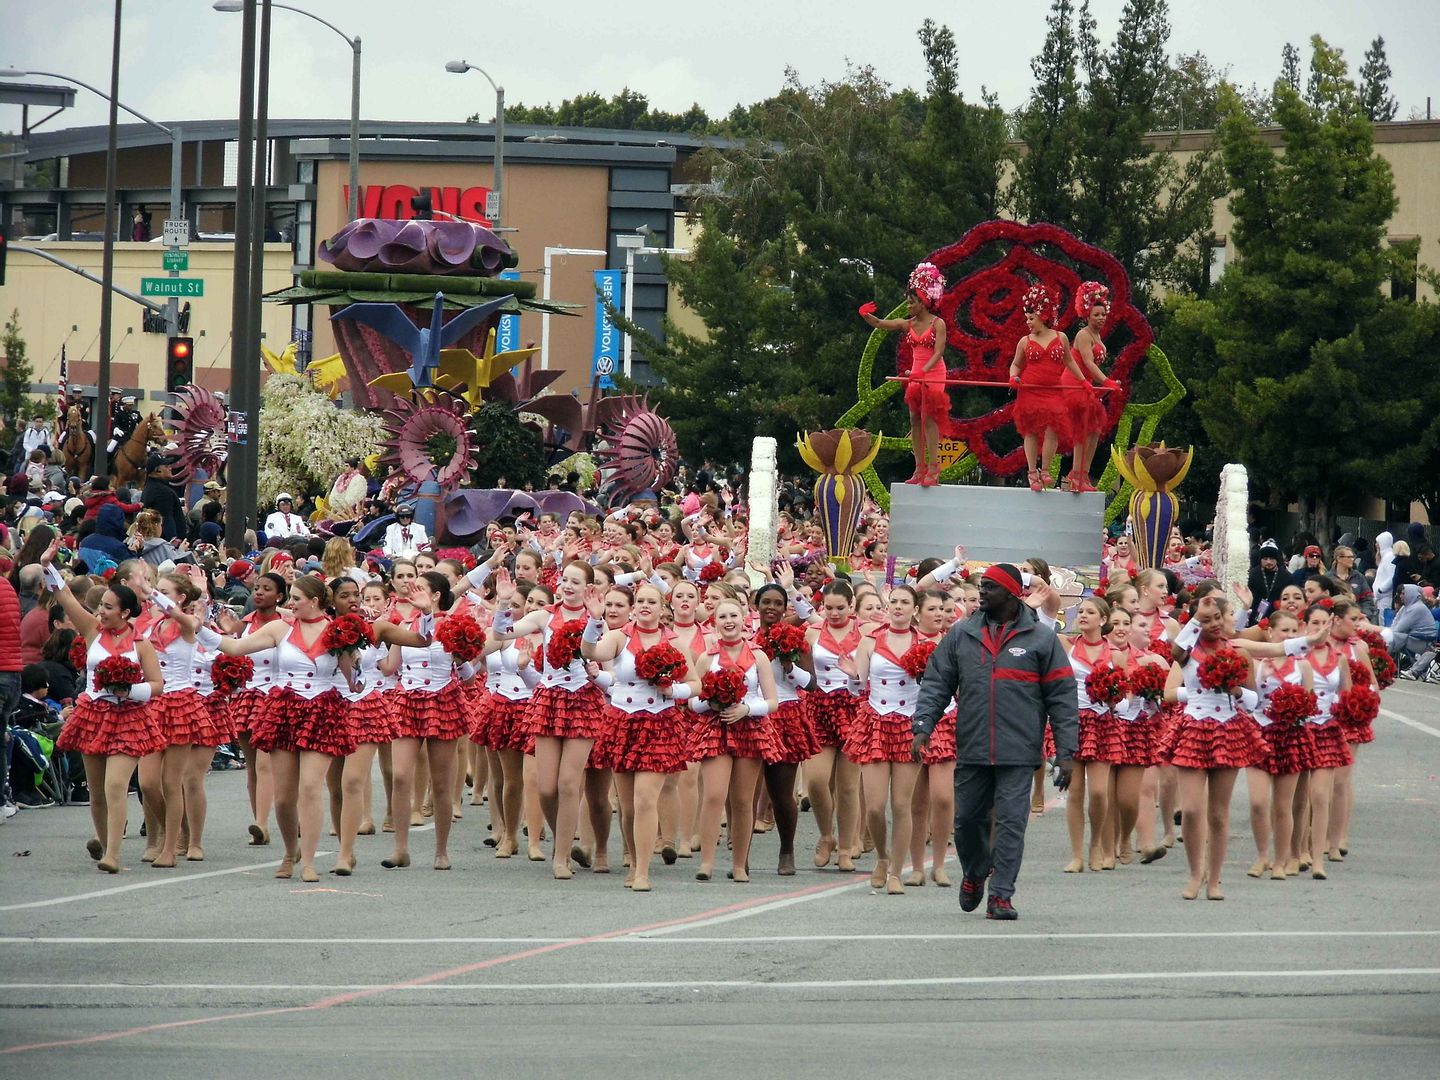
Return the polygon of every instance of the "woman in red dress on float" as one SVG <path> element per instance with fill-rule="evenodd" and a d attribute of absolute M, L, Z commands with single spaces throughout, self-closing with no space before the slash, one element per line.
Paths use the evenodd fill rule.
<path fill-rule="evenodd" d="M 603 694 L 591 679 L 583 659 L 576 655 L 557 665 L 547 656 L 540 684 L 534 691 L 525 729 L 535 737 L 537 788 L 546 821 L 552 831 L 552 875 L 564 881 L 574 877 L 570 856 L 572 842 L 576 836 L 587 761 L 597 738 L 605 731 Z M 512 623 L 508 610 L 509 597 L 503 584 L 496 590 L 499 609 L 492 627 L 497 640 L 543 632 L 543 644 L 547 651 L 555 635 L 569 622 L 587 623 L 589 614 L 585 606 L 586 589 L 594 583 L 594 569 L 587 563 L 572 559 L 563 569 L 557 587 L 559 602 Z"/>
<path fill-rule="evenodd" d="M 1053 486 L 1054 480 L 1048 470 L 1061 440 L 1070 430 L 1068 395 L 1060 380 L 1068 370 L 1077 383 L 1089 384 L 1071 357 L 1069 341 L 1064 334 L 1051 327 L 1057 316 L 1057 301 L 1053 292 L 1045 285 L 1037 284 L 1025 291 L 1022 304 L 1029 331 L 1017 344 L 1010 368 L 1010 380 L 1017 394 L 1013 415 L 1016 430 L 1022 435 L 1030 489 L 1037 492 Z"/>
<path fill-rule="evenodd" d="M 52 565 L 59 546 L 58 535 L 41 557 L 46 588 L 53 593 L 86 645 L 85 685 L 56 742 L 57 749 L 81 753 L 91 798 L 90 811 L 95 834 L 85 847 L 101 872 L 120 873 L 120 848 L 125 829 L 128 787 L 141 757 L 164 750 L 166 738 L 148 703 L 161 691 L 163 680 L 153 647 L 139 637 L 133 621 L 141 615 L 141 602 L 130 588 L 115 584 L 106 589 L 95 615 L 85 609 Z M 131 686 L 101 687 L 96 686 L 97 668 L 110 657 L 122 657 L 140 666 L 144 680 Z"/>
<path fill-rule="evenodd" d="M 940 420 L 949 415 L 950 404 L 945 384 L 946 370 L 943 358 L 946 341 L 946 325 L 937 313 L 945 284 L 943 274 L 933 263 L 921 262 L 911 273 L 907 288 L 907 316 L 903 319 L 880 319 L 875 316 L 876 304 L 869 301 L 859 309 L 862 320 L 879 330 L 904 330 L 913 352 L 905 396 L 912 423 L 911 435 L 917 471 L 905 483 L 932 486 L 938 484 L 940 468 L 938 445 Z"/>
<path fill-rule="evenodd" d="M 1119 388 L 1119 384 L 1106 378 L 1100 366 L 1107 356 L 1101 335 L 1110 312 L 1109 289 L 1099 282 L 1086 281 L 1076 290 L 1075 313 L 1086 322 L 1076 334 L 1072 349 L 1072 358 L 1079 374 L 1067 367 L 1060 378 L 1070 409 L 1068 441 L 1072 451 L 1072 470 L 1068 478 L 1071 492 L 1095 491 L 1089 475 L 1095 451 L 1108 422 L 1106 409 L 1092 387 Z"/>

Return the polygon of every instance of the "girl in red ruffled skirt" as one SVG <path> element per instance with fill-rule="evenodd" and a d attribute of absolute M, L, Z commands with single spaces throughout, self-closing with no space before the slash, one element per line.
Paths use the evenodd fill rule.
<path fill-rule="evenodd" d="M 1257 690 L 1261 701 L 1255 715 L 1268 745 L 1268 756 L 1261 762 L 1246 769 L 1252 833 L 1258 856 L 1246 873 L 1258 878 L 1269 868 L 1274 881 L 1288 877 L 1286 868 L 1291 859 L 1297 789 L 1302 776 L 1316 764 L 1317 752 L 1312 725 L 1302 716 L 1298 724 L 1269 716 L 1272 700 L 1281 688 L 1289 685 L 1313 691 L 1313 675 L 1310 665 L 1297 657 L 1261 661 L 1257 668 Z M 1292 613 L 1277 610 L 1268 616 L 1267 637 L 1276 643 L 1300 636 L 1300 624 Z"/>
<path fill-rule="evenodd" d="M 848 581 L 834 581 L 822 589 L 822 623 L 808 632 L 816 683 L 804 694 L 820 749 L 805 765 L 804 773 L 815 821 L 820 833 L 814 858 L 816 867 L 827 867 L 838 849 L 838 868 L 851 873 L 855 868 L 852 852 L 858 848 L 860 827 L 859 767 L 845 757 L 841 748 L 859 704 L 857 679 L 841 665 L 854 669 L 854 655 L 863 637 L 854 609 L 854 594 Z"/>
<path fill-rule="evenodd" d="M 931 880 L 939 887 L 951 886 L 945 864 L 954 827 L 954 776 L 956 757 L 956 707 L 953 700 L 937 723 L 921 753 L 919 770 L 911 801 L 911 825 L 908 844 L 912 868 L 902 882 L 908 887 L 923 886 L 925 881 L 924 861 L 927 841 L 931 849 Z M 934 589 L 921 593 L 916 625 L 922 642 L 937 643 L 956 620 L 956 602 L 947 594 Z"/>
<path fill-rule="evenodd" d="M 1348 715 L 1342 723 L 1346 740 L 1354 760 L 1337 771 L 1335 781 L 1334 813 L 1329 824 L 1329 835 L 1324 840 L 1327 858 L 1333 862 L 1343 861 L 1349 850 L 1349 827 L 1353 805 L 1353 770 L 1359 756 L 1359 747 L 1374 740 L 1372 720 L 1352 720 Z M 1357 684 L 1368 684 L 1378 689 L 1370 660 L 1369 647 L 1356 633 L 1365 623 L 1364 615 L 1354 601 L 1338 598 L 1333 603 L 1332 633 L 1338 646 L 1345 653 L 1352 677 Z"/>
<path fill-rule="evenodd" d="M 84 762 L 94 836 L 85 846 L 101 871 L 114 874 L 120 871 L 120 849 L 125 827 L 129 784 L 141 757 L 162 751 L 167 741 L 148 703 L 161 691 L 163 681 L 152 645 L 140 639 L 133 622 L 142 614 L 141 602 L 130 588 L 118 584 L 107 588 L 94 615 L 85 609 L 52 565 L 59 546 L 58 537 L 41 556 L 46 588 L 52 591 L 86 645 L 85 684 L 55 743 L 58 750 L 80 752 Z M 103 663 L 119 657 L 138 667 L 142 678 L 136 683 L 98 684 Z"/>
<path fill-rule="evenodd" d="M 1093 701 L 1087 681 L 1094 672 L 1109 672 L 1111 681 L 1123 681 L 1123 668 L 1116 667 L 1113 647 L 1109 641 L 1111 609 L 1101 597 L 1089 597 L 1079 603 L 1076 619 L 1077 635 L 1060 637 L 1069 654 L 1077 688 L 1079 728 L 1078 745 L 1074 757 L 1077 763 L 1067 795 L 1066 818 L 1072 857 L 1063 872 L 1078 873 L 1085 869 L 1084 833 L 1087 807 L 1090 827 L 1089 869 L 1096 872 L 1105 868 L 1104 836 L 1112 768 L 1125 760 L 1122 722 L 1114 712 L 1117 701 Z"/>

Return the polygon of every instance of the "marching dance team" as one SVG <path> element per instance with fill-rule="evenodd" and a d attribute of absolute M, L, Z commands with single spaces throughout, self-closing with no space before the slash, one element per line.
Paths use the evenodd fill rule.
<path fill-rule="evenodd" d="M 318 881 L 328 779 L 340 877 L 362 872 L 356 837 L 373 832 L 370 783 L 377 755 L 385 760 L 386 826 L 395 846 L 378 866 L 397 871 L 411 866 L 410 828 L 433 815 L 435 870 L 448 870 L 467 777 L 490 810 L 486 841 L 500 860 L 527 851 L 564 881 L 580 867 L 608 873 L 610 821 L 618 808 L 627 889 L 646 893 L 662 880 L 651 864 L 693 857 L 696 880 L 711 881 L 725 842 L 730 881 L 750 881 L 752 834 L 776 830 L 779 875 L 794 875 L 798 796 L 818 826 L 813 865 L 848 872 L 873 851 L 872 887 L 895 896 L 928 882 L 948 887 L 957 763 L 955 700 L 930 730 L 916 719 L 931 653 L 951 629 L 990 617 L 976 608 L 980 575 L 962 557 L 916 566 L 908 584 L 818 573 L 808 530 L 784 523 L 781 554 L 768 566 L 747 562 L 743 532 L 700 513 L 677 523 L 649 509 L 618 511 L 602 522 L 577 513 L 565 530 L 497 532 L 485 563 L 421 555 L 359 570 L 354 548 L 327 552 L 326 568 L 311 574 L 275 557 L 251 586 L 251 614 L 236 618 L 197 566 L 163 574 L 144 561 L 124 562 L 88 607 L 60 571 L 57 540 L 40 558 L 46 582 L 79 634 L 73 658 L 86 683 L 57 744 L 83 756 L 95 836 L 85 845 L 102 872 L 119 872 L 130 778 L 138 769 L 145 813 L 145 861 L 160 869 L 206 858 L 205 776 L 215 747 L 239 741 L 250 769 L 251 844 L 269 845 L 272 811 L 284 851 L 276 877 Z M 1325 879 L 1349 852 L 1354 767 L 1378 709 L 1383 641 L 1344 591 L 1309 602 L 1292 586 L 1257 626 L 1209 580 L 1178 592 L 1163 572 L 1110 566 L 1111 588 L 1062 612 L 1042 559 L 1017 568 L 1033 618 L 1059 633 L 1079 723 L 1066 808 L 1071 874 L 1161 860 L 1176 840 L 1164 791 L 1174 791 L 1188 870 L 1182 896 L 1222 900 L 1232 792 L 1243 772 L 1256 854 L 1250 877 Z"/>

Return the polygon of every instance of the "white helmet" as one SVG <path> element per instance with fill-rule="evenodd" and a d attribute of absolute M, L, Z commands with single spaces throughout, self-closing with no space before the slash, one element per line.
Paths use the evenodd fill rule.
<path fill-rule="evenodd" d="M 277 495 L 276 502 L 277 507 L 280 502 L 289 501 L 293 503 L 293 497 L 288 493 L 282 492 Z"/>

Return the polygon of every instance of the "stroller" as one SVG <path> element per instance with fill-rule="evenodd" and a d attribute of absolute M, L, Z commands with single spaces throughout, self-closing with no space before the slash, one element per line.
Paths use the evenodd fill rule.
<path fill-rule="evenodd" d="M 32 776 L 35 789 L 44 798 L 53 803 L 63 805 L 68 804 L 71 791 L 65 753 L 56 751 L 52 734 L 21 727 L 11 727 L 10 732 L 12 744 L 10 770 L 12 786 L 20 776 Z"/>

